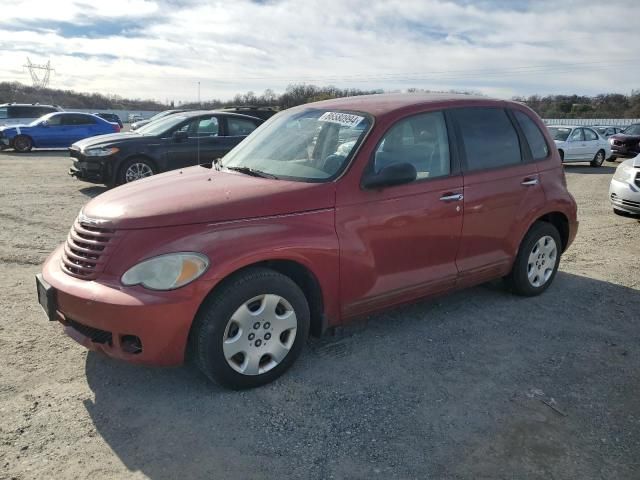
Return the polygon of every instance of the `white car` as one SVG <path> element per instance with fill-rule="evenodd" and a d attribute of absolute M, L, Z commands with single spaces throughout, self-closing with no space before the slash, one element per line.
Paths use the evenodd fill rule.
<path fill-rule="evenodd" d="M 562 125 L 557 125 L 548 127 L 559 151 L 563 163 L 582 162 L 588 161 L 592 167 L 600 167 L 606 159 L 611 156 L 611 147 L 608 141 L 602 137 L 592 128 L 580 126 Z"/>
<path fill-rule="evenodd" d="M 640 214 L 640 154 L 634 158 L 626 160 L 618 166 L 610 184 L 609 194 L 611 203 L 615 213 L 620 214 L 628 213 L 635 214 Z"/>
<path fill-rule="evenodd" d="M 0 104 L 0 127 L 17 125 L 28 124 L 46 114 L 64 111 L 58 106 L 52 105 L 30 104 L 4 103 L 6 104 Z"/>

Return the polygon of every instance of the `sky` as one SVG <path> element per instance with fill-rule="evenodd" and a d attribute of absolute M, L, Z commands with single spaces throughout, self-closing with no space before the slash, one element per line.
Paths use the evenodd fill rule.
<path fill-rule="evenodd" d="M 348 88 L 403 90 L 410 88 L 471 91 L 501 98 L 534 94 L 572 94 L 627 93 L 640 88 L 640 28 L 640 2 L 633 0 L 618 1 L 564 0 L 513 1 L 505 0 L 255 0 L 210 1 L 180 0 L 3 0 L 0 18 L 0 81 L 32 82 L 24 63 L 52 63 L 51 87 L 145 99 L 181 102 L 197 100 L 199 81 L 201 99 L 230 99 L 237 93 L 252 91 L 259 95 L 268 88 L 280 93 L 292 82 Z"/>

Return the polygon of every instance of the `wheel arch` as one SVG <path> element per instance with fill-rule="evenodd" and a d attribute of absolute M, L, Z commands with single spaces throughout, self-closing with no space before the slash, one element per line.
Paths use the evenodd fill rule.
<path fill-rule="evenodd" d="M 136 153 L 138 152 L 130 154 L 121 160 L 114 166 L 110 176 L 114 182 L 117 182 L 120 175 L 122 171 L 123 166 L 128 162 L 133 159 L 142 159 L 149 162 L 156 169 L 156 174 L 161 172 L 160 171 L 157 161 L 148 155 L 144 153 Z"/>
<path fill-rule="evenodd" d="M 570 230 L 569 229 L 569 219 L 564 213 L 557 211 L 553 211 L 540 216 L 533 221 L 525 233 L 524 238 L 528 232 L 536 222 L 546 222 L 552 224 L 559 232 L 562 244 L 562 252 L 564 252 L 568 246 Z"/>
<path fill-rule="evenodd" d="M 224 285 L 243 272 L 253 268 L 265 268 L 273 270 L 286 276 L 292 280 L 302 291 L 309 305 L 310 315 L 310 333 L 314 336 L 321 337 L 327 326 L 322 286 L 315 273 L 307 266 L 301 262 L 296 260 L 281 258 L 275 258 L 273 259 L 266 259 L 241 266 L 226 274 L 221 280 L 216 283 L 204 297 L 196 314 L 197 317 L 207 300 L 209 298 Z"/>

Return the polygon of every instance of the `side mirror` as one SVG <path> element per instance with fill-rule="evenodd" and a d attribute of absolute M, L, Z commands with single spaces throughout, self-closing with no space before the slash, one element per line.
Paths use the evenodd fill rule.
<path fill-rule="evenodd" d="M 40 126 L 43 127 L 47 127 L 49 126 L 49 122 L 46 120 L 45 120 L 41 122 Z"/>
<path fill-rule="evenodd" d="M 417 177 L 417 172 L 415 168 L 412 164 L 405 162 L 391 164 L 383 168 L 378 173 L 366 175 L 362 182 L 362 187 L 366 189 L 372 189 L 404 184 L 413 182 Z"/>
<path fill-rule="evenodd" d="M 181 142 L 187 139 L 188 137 L 188 132 L 186 131 L 175 131 L 173 135 L 173 139 L 177 142 Z"/>

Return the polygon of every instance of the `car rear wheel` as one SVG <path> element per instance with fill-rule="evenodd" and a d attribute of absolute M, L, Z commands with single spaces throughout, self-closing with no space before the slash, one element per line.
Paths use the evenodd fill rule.
<path fill-rule="evenodd" d="M 124 163 L 120 168 L 117 180 L 117 185 L 128 183 L 151 176 L 157 173 L 153 164 L 148 159 L 142 158 L 132 158 Z"/>
<path fill-rule="evenodd" d="M 191 352 L 198 368 L 210 379 L 229 388 L 238 389 L 252 388 L 271 382 L 284 373 L 300 354 L 309 332 L 310 320 L 309 306 L 302 290 L 288 277 L 270 269 L 252 268 L 230 278 L 205 301 L 195 321 L 191 335 Z"/>
<path fill-rule="evenodd" d="M 561 254 L 561 241 L 557 228 L 548 222 L 536 222 L 525 236 L 521 244 L 511 272 L 505 279 L 510 290 L 519 295 L 526 296 L 533 296 L 541 294 L 549 287 L 556 275 Z"/>
<path fill-rule="evenodd" d="M 32 140 L 29 136 L 25 135 L 19 135 L 14 138 L 13 143 L 13 147 L 16 152 L 24 153 L 29 152 L 33 148 L 33 144 Z"/>
<path fill-rule="evenodd" d="M 601 167 L 605 160 L 605 153 L 603 150 L 599 150 L 594 157 L 590 164 L 593 167 Z"/>

